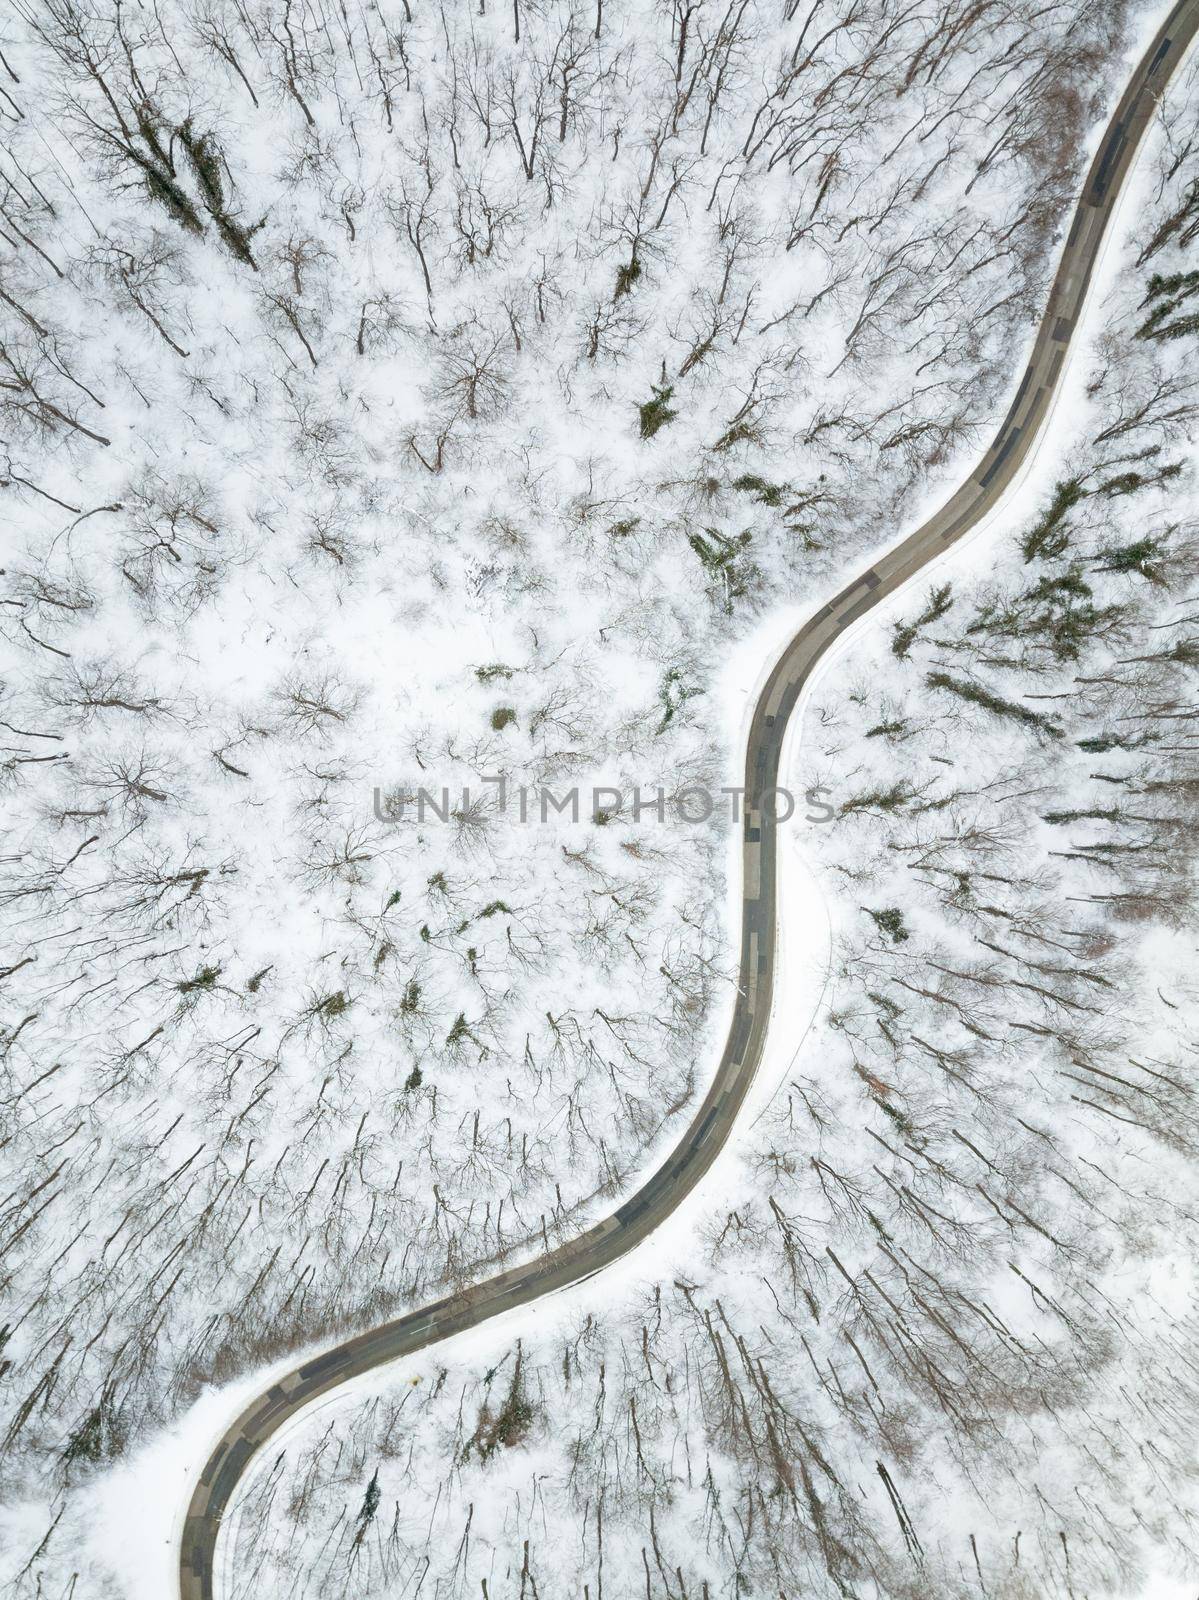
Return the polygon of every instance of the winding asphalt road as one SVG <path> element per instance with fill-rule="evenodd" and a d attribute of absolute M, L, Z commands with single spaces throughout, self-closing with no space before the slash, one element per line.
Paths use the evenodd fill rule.
<path fill-rule="evenodd" d="M 622 1256 L 658 1226 L 703 1177 L 728 1138 L 762 1055 L 772 1000 L 776 906 L 776 825 L 762 801 L 777 784 L 783 735 L 802 688 L 817 663 L 848 627 L 964 535 L 996 504 L 1030 453 L 1056 388 L 1112 211 L 1159 96 L 1199 28 L 1199 0 L 1180 0 L 1142 59 L 1117 109 L 1089 171 L 1026 371 L 1001 429 L 971 476 L 932 518 L 843 590 L 797 632 L 766 683 L 754 711 L 746 756 L 740 985 L 727 1042 L 714 1081 L 689 1128 L 661 1168 L 613 1214 L 549 1254 L 356 1337 L 299 1367 L 258 1398 L 230 1425 L 201 1472 L 186 1515 L 181 1548 L 182 1600 L 214 1600 L 214 1556 L 223 1514 L 252 1457 L 303 1407 L 347 1380 L 593 1274 Z"/>

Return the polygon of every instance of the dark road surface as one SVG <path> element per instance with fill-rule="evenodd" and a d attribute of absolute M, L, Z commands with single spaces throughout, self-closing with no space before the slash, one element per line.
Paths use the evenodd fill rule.
<path fill-rule="evenodd" d="M 746 755 L 740 986 L 727 1042 L 710 1090 L 689 1127 L 662 1167 L 611 1215 L 549 1254 L 348 1340 L 290 1373 L 253 1402 L 229 1427 L 199 1475 L 184 1524 L 180 1563 L 182 1600 L 214 1600 L 214 1557 L 223 1514 L 251 1458 L 303 1407 L 347 1380 L 590 1275 L 621 1257 L 660 1224 L 701 1180 L 728 1138 L 763 1053 L 773 987 L 776 907 L 776 825 L 760 802 L 778 783 L 781 746 L 790 715 L 814 666 L 849 626 L 969 531 L 996 504 L 1027 458 L 1056 388 L 1109 220 L 1159 96 L 1199 27 L 1199 0 L 1181 0 L 1149 47 L 1116 110 L 1085 181 L 1029 363 L 1002 427 L 972 474 L 932 518 L 857 578 L 800 629 L 773 670 L 755 707 Z"/>

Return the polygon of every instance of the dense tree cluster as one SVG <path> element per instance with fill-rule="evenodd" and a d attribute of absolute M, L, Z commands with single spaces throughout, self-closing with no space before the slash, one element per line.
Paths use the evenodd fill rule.
<path fill-rule="evenodd" d="M 228 1562 L 300 1593 L 552 1595 L 644 1594 L 666 1600 L 731 1595 L 1129 1596 L 1196 1569 L 1194 1419 L 1199 1338 L 1191 1303 L 1199 1050 L 1195 1029 L 1194 581 L 1199 504 L 1190 460 L 1196 386 L 1187 335 L 1145 336 L 1145 308 L 1194 269 L 1182 225 L 1195 172 L 1193 82 L 1158 132 L 1160 187 L 1137 231 L 1140 250 L 1108 293 L 1075 413 L 1037 487 L 997 537 L 951 556 L 922 594 L 902 596 L 817 686 L 797 745 L 801 777 L 837 786 L 839 822 L 795 842 L 820 858 L 836 921 L 829 1007 L 707 1207 L 694 1247 L 641 1268 L 642 1288 L 557 1309 L 552 1330 L 508 1347 L 497 1331 L 494 1362 L 430 1351 L 372 1399 L 307 1423 L 247 1485 Z M 478 1429 L 518 1398 L 524 1407 L 500 1462 L 476 1452 Z M 368 1479 L 381 1491 L 378 1514 L 361 1540 L 353 1516 Z M 438 1482 L 413 1505 L 412 1482 Z"/>
<path fill-rule="evenodd" d="M 700 829 L 604 816 L 545 827 L 514 826 L 487 783 L 680 788 L 737 776 L 736 731 L 717 721 L 722 657 L 769 603 L 806 598 L 899 519 L 985 427 L 1039 301 L 1087 125 L 1119 75 L 1122 6 L 862 0 L 435 8 L 419 0 L 356 8 L 293 0 L 21 0 L 0 29 L 0 501 L 12 530 L 0 579 L 0 741 L 7 826 L 0 876 L 7 942 L 0 960 L 0 1484 L 27 1504 L 2 1541 L 14 1595 L 67 1589 L 76 1489 L 214 1380 L 336 1329 L 355 1328 L 556 1239 L 635 1178 L 710 1073 L 729 974 L 720 818 Z M 1008 703 L 1029 740 L 1124 739 L 1126 783 L 1044 836 L 1083 861 L 1089 917 L 1179 916 L 1183 894 L 1171 857 L 1189 791 L 1169 743 L 1186 638 L 1159 649 L 1148 609 L 1189 547 L 1187 527 L 1128 533 L 1121 514 L 1183 492 L 1169 443 L 1186 429 L 1192 160 L 1180 128 L 1134 296 L 1147 300 L 1108 359 L 1120 395 L 1027 541 L 1029 581 L 910 621 L 905 684 L 937 677 L 919 711 L 880 707 L 874 719 L 1003 726 Z M 854 888 L 877 992 L 980 1017 L 988 975 L 1016 970 L 1029 1031 L 1066 1014 L 1087 1050 L 1114 954 L 1043 948 L 954 899 L 954 872 L 999 869 L 1003 843 L 941 842 L 924 767 L 896 730 L 873 740 L 889 805 L 836 780 L 845 837 L 895 819 L 909 881 L 941 890 L 924 912 L 878 871 Z M 750 1418 L 726 1461 L 792 1461 L 786 1494 L 740 1510 L 756 1534 L 787 1503 L 832 1503 L 796 1441 L 831 1424 L 752 1351 L 753 1329 L 699 1290 L 662 1294 L 661 1359 L 673 1373 L 702 1338 L 704 1402 Z M 470 1471 L 486 1471 L 558 1401 L 531 1353 L 470 1421 Z M 718 1232 L 772 1249 L 790 1274 L 806 1191 L 754 1182 L 744 1218 Z M 855 1061 L 889 1138 L 919 1120 L 889 1085 L 886 1005 Z M 932 914 L 971 922 L 1001 947 L 929 981 Z M 357 1561 L 382 1537 L 392 1483 L 367 1473 L 348 1516 Z M 422 785 L 456 797 L 447 821 L 417 820 L 401 801 Z M 602 1519 L 613 1472 L 582 1453 L 575 1477 Z M 1030 924 L 1042 915 L 1020 875 L 1001 907 Z M 840 1488 L 828 1548 L 857 1548 Z M 851 1294 L 825 1256 L 812 1296 Z M 869 1025 L 851 985 L 842 1048 Z M 764 1558 L 734 1517 L 724 1525 L 750 1567 Z M 821 1095 L 856 1129 L 861 1109 L 826 1083 Z M 1037 674 L 1072 703 L 1024 698 Z M 830 1206 L 840 1178 L 803 1168 Z M 979 808 L 1007 797 L 988 774 Z"/>

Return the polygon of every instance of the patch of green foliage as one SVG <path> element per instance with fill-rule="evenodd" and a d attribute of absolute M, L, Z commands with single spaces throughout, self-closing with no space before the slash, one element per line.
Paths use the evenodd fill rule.
<path fill-rule="evenodd" d="M 639 429 L 641 439 L 650 439 L 677 416 L 677 412 L 670 408 L 669 402 L 673 394 L 673 386 L 669 385 L 654 386 L 653 398 L 639 406 Z"/>
<path fill-rule="evenodd" d="M 172 177 L 151 164 L 147 164 L 143 170 L 148 193 L 169 211 L 186 231 L 199 235 L 204 233 L 204 225 L 192 201 Z"/>
<path fill-rule="evenodd" d="M 263 223 L 249 229 L 243 226 L 230 211 L 226 203 L 222 173 L 223 157 L 213 133 L 198 134 L 189 118 L 175 130 L 180 142 L 187 153 L 201 191 L 204 203 L 227 249 L 238 259 L 257 270 L 248 242 Z"/>
<path fill-rule="evenodd" d="M 1120 605 L 1096 606 L 1092 597 L 1093 591 L 1076 564 L 1064 572 L 1043 575 L 1035 584 L 1018 595 L 1002 602 L 993 602 L 980 607 L 966 633 L 1021 639 L 1033 639 L 1043 643 L 1058 660 L 1077 660 L 1086 641 L 1119 621 L 1124 611 Z"/>
<path fill-rule="evenodd" d="M 1005 700 L 979 685 L 954 678 L 942 671 L 926 674 L 926 684 L 930 687 L 942 689 L 1001 718 L 1013 720 L 1054 738 L 1062 737 L 1060 726 L 1051 719 L 1020 704 Z"/>
<path fill-rule="evenodd" d="M 1080 477 L 1057 482 L 1049 507 L 1021 542 L 1023 558 L 1026 563 L 1036 559 L 1046 559 L 1058 556 L 1067 548 L 1069 540 L 1068 533 L 1063 525 L 1069 512 L 1086 494 Z"/>
<path fill-rule="evenodd" d="M 522 1442 L 534 1420 L 535 1413 L 525 1395 L 519 1359 L 511 1383 L 500 1409 L 494 1413 L 484 1405 L 472 1442 L 481 1461 L 487 1461 L 498 1448 L 511 1448 Z"/>
<path fill-rule="evenodd" d="M 640 278 L 642 270 L 640 262 L 634 254 L 628 263 L 622 264 L 617 269 L 614 299 L 618 299 L 629 292 Z"/>
<path fill-rule="evenodd" d="M 84 1416 L 62 1451 L 62 1461 L 68 1464 L 78 1461 L 96 1463 L 119 1455 L 124 1444 L 118 1416 L 113 1404 L 111 1393 L 105 1390 L 96 1406 Z"/>
<path fill-rule="evenodd" d="M 892 652 L 898 659 L 905 659 L 920 630 L 945 615 L 952 605 L 952 585 L 947 583 L 931 590 L 925 608 L 921 614 L 909 623 L 897 623 L 893 625 Z"/>
<path fill-rule="evenodd" d="M 1133 574 L 1140 576 L 1155 584 L 1161 584 L 1165 582 L 1161 564 L 1169 548 L 1164 538 L 1147 535 L 1127 545 L 1105 547 L 1099 551 L 1098 558 L 1103 564 L 1094 569 L 1102 573 Z"/>
<path fill-rule="evenodd" d="M 194 978 L 176 983 L 175 988 L 182 994 L 210 991 L 215 988 L 222 970 L 220 966 L 204 966 Z"/>
<path fill-rule="evenodd" d="M 1144 249 L 1142 259 L 1147 259 L 1156 253 L 1173 237 L 1181 232 L 1182 242 L 1190 242 L 1196 231 L 1194 220 L 1196 212 L 1199 212 L 1199 179 L 1192 179 L 1180 203 L 1159 225 Z"/>
<path fill-rule="evenodd" d="M 446 1045 L 455 1046 L 474 1038 L 464 1013 L 459 1013 L 446 1037 Z"/>
<path fill-rule="evenodd" d="M 731 486 L 736 490 L 753 495 L 756 500 L 769 507 L 778 507 L 789 489 L 786 484 L 773 484 L 754 473 L 745 473 L 733 480 Z"/>
<path fill-rule="evenodd" d="M 1116 809 L 1092 808 L 1049 812 L 1043 815 L 1043 821 L 1055 825 L 1062 825 L 1081 820 L 1097 820 L 1115 823 L 1122 820 L 1122 813 Z"/>
<path fill-rule="evenodd" d="M 480 683 L 487 684 L 497 680 L 508 680 L 514 675 L 514 669 L 500 663 L 479 666 L 474 669 L 476 678 Z"/>
<path fill-rule="evenodd" d="M 687 701 L 703 693 L 700 688 L 684 683 L 682 671 L 679 667 L 672 667 L 667 670 L 658 691 L 658 699 L 662 709 L 662 716 L 656 731 L 659 735 L 666 729 Z"/>
<path fill-rule="evenodd" d="M 1199 291 L 1199 270 L 1165 275 L 1154 274 L 1150 279 L 1147 293 L 1141 306 L 1156 302 L 1145 321 L 1136 331 L 1136 337 L 1143 340 L 1168 341 L 1199 331 L 1199 314 L 1190 312 L 1171 321 L 1172 315 Z"/>
<path fill-rule="evenodd" d="M 915 796 L 915 792 L 906 781 L 900 780 L 888 788 L 865 791 L 843 803 L 841 807 L 841 815 L 848 815 L 863 811 L 880 811 L 889 815 L 908 804 Z"/>
<path fill-rule="evenodd" d="M 517 714 L 514 708 L 506 706 L 500 706 L 493 711 L 490 718 L 490 725 L 493 730 L 498 732 L 503 730 L 516 721 Z"/>
<path fill-rule="evenodd" d="M 734 424 L 723 434 L 717 439 L 713 447 L 716 451 L 724 451 L 741 442 L 753 442 L 757 436 L 752 424 L 746 421 Z"/>
<path fill-rule="evenodd" d="M 906 1138 L 910 1139 L 916 1130 L 914 1125 L 909 1117 L 881 1095 L 875 1095 L 874 1099 L 881 1109 L 891 1120 L 900 1134 Z"/>
<path fill-rule="evenodd" d="M 1116 476 L 1100 485 L 1098 491 L 1110 498 L 1127 496 L 1156 483 L 1166 482 L 1178 477 L 1182 471 L 1182 463 L 1170 463 L 1155 474 L 1143 474 L 1135 470 L 1130 470 Z"/>
<path fill-rule="evenodd" d="M 1168 649 L 1152 656 L 1137 659 L 1156 660 L 1174 662 L 1191 667 L 1199 665 L 1199 639 L 1185 639 L 1177 642 Z"/>
<path fill-rule="evenodd" d="M 702 533 L 696 532 L 689 535 L 688 542 L 709 575 L 716 583 L 721 593 L 723 610 L 731 615 L 734 601 L 747 593 L 749 575 L 737 561 L 750 543 L 753 535 L 747 530 L 736 536 L 726 536 L 710 526 Z"/>
<path fill-rule="evenodd" d="M 1112 734 L 1105 734 L 1076 741 L 1077 747 L 1088 753 L 1105 753 L 1113 749 L 1124 749 L 1129 747 L 1128 741 L 1120 735 Z"/>
<path fill-rule="evenodd" d="M 368 1483 L 358 1518 L 360 1529 L 371 1522 L 374 1518 L 381 1502 L 381 1492 L 378 1481 L 378 1473 L 377 1468 Z"/>
<path fill-rule="evenodd" d="M 211 210 L 220 210 L 224 204 L 224 190 L 221 166 L 221 154 L 213 134 L 197 134 L 190 117 L 176 131 L 180 141 L 186 151 L 204 195 L 205 202 Z"/>
<path fill-rule="evenodd" d="M 880 929 L 894 943 L 905 942 L 910 936 L 904 922 L 902 911 L 898 908 L 892 907 L 879 910 L 862 907 Z"/>

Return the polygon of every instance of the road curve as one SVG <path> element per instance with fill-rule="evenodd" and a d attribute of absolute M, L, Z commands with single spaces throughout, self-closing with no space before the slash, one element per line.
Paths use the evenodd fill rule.
<path fill-rule="evenodd" d="M 646 1184 L 608 1217 L 548 1254 L 342 1343 L 281 1379 L 236 1418 L 209 1457 L 192 1494 L 182 1534 L 180 1574 L 182 1600 L 214 1600 L 214 1557 L 223 1514 L 252 1457 L 298 1410 L 345 1381 L 581 1279 L 618 1259 L 651 1232 L 700 1181 L 727 1140 L 763 1053 L 773 987 L 776 902 L 776 824 L 761 800 L 777 785 L 783 735 L 802 688 L 817 663 L 848 627 L 963 536 L 996 504 L 1028 456 L 1055 393 L 1109 220 L 1159 96 L 1199 28 L 1199 0 L 1179 0 L 1133 74 L 1089 170 L 1026 371 L 1000 430 L 970 477 L 932 518 L 853 581 L 800 629 L 773 670 L 755 706 L 746 754 L 740 983 L 727 1042 L 711 1088 L 680 1142 Z"/>

